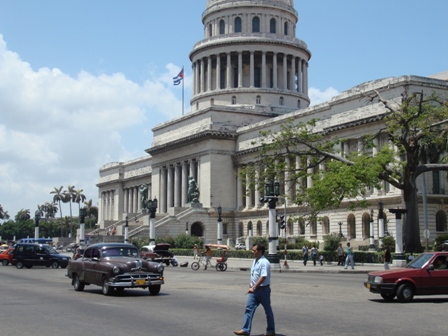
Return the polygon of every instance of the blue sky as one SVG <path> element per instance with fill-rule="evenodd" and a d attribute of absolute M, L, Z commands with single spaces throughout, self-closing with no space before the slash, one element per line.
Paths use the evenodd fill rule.
<path fill-rule="evenodd" d="M 185 110 L 187 114 L 191 95 L 191 68 L 189 54 L 194 44 L 203 38 L 202 14 L 207 0 L 85 0 L 49 1 L 0 0 L 0 204 L 12 217 L 21 209 L 29 209 L 33 215 L 38 205 L 52 200 L 50 193 L 55 187 L 73 185 L 96 204 L 99 167 L 109 162 L 124 161 L 145 155 L 144 150 L 152 145 L 152 127 L 182 114 L 182 86 L 172 86 L 172 79 L 185 66 Z M 412 75 L 426 76 L 448 70 L 448 45 L 445 40 L 448 33 L 448 0 L 371 0 L 295 0 L 295 7 L 299 14 L 296 36 L 305 42 L 312 53 L 309 68 L 310 95 L 313 104 L 325 101 L 340 92 L 367 81 L 391 76 Z M 63 209 L 63 216 L 69 213 Z"/>

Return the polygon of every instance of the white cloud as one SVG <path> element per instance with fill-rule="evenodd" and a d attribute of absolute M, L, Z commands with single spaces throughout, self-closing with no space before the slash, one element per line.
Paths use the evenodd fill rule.
<path fill-rule="evenodd" d="M 311 87 L 310 89 L 309 87 L 309 96 L 311 100 L 311 106 L 332 100 L 330 99 L 340 93 L 337 90 L 332 87 L 327 88 L 326 90 L 322 91 L 320 89 Z"/>
<path fill-rule="evenodd" d="M 180 69 L 170 64 L 166 68 L 160 79 L 155 75 L 140 85 L 129 80 L 121 73 L 95 75 L 82 71 L 74 78 L 57 69 L 42 68 L 35 71 L 14 52 L 7 49 L 7 46 L 0 33 L 0 203 L 12 218 L 21 209 L 29 209 L 33 214 L 38 205 L 52 200 L 50 193 L 55 187 L 73 185 L 78 189 L 83 189 L 86 196 L 96 204 L 97 192 L 98 171 L 101 166 L 110 161 L 122 161 L 144 155 L 143 151 L 137 151 L 133 146 L 124 147 L 121 133 L 133 128 L 140 127 L 142 134 L 155 125 L 179 114 L 181 103 L 172 90 L 172 77 L 176 76 Z M 144 148 L 150 147 L 150 137 L 138 140 L 146 143 Z"/>

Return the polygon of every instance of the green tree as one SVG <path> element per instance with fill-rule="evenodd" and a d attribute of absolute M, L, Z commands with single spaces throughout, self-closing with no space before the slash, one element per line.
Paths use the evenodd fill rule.
<path fill-rule="evenodd" d="M 50 194 L 54 194 L 53 198 L 53 202 L 58 204 L 59 205 L 59 209 L 61 222 L 62 222 L 62 212 L 61 201 L 62 203 L 65 199 L 65 196 L 63 192 L 62 193 L 63 186 L 62 186 L 59 188 L 54 187 L 54 190 L 50 192 Z M 62 228 L 62 224 L 61 227 L 61 238 L 63 235 Z"/>
<path fill-rule="evenodd" d="M 378 91 L 369 99 L 373 102 L 379 102 L 384 108 L 384 128 L 378 133 L 366 135 L 363 139 L 364 151 L 356 151 L 344 154 L 337 150 L 345 139 L 339 139 L 323 133 L 314 119 L 306 123 L 291 119 L 285 122 L 278 133 L 268 131 L 261 133 L 259 157 L 258 163 L 243 170 L 241 177 L 248 173 L 256 176 L 255 171 L 259 171 L 258 180 L 253 179 L 246 187 L 253 188 L 256 182 L 261 186 L 265 180 L 272 180 L 276 176 L 288 176 L 288 180 L 297 183 L 302 179 L 312 178 L 313 186 L 296 192 L 294 202 L 300 206 L 302 213 L 308 213 L 309 218 L 315 218 L 319 212 L 325 209 L 334 209 L 339 207 L 343 199 L 353 200 L 349 206 L 351 208 L 359 207 L 363 208 L 369 205 L 365 199 L 371 186 L 381 189 L 383 180 L 401 190 L 403 207 L 408 210 L 404 224 L 405 245 L 408 252 L 418 252 L 422 251 L 418 217 L 417 189 L 416 178 L 424 172 L 439 170 L 448 170 L 448 164 L 422 162 L 423 153 L 428 147 L 444 149 L 447 143 L 448 117 L 448 104 L 435 94 L 425 96 L 423 92 L 405 92 L 401 95 L 401 102 L 396 104 L 383 99 Z M 380 134 L 386 134 L 393 146 L 385 145 L 377 150 L 376 154 L 372 156 L 372 148 L 375 147 Z M 294 160 L 298 158 L 302 165 L 296 169 L 287 171 L 286 156 Z M 323 165 L 325 169 L 315 169 Z"/>
<path fill-rule="evenodd" d="M 4 221 L 9 219 L 10 217 L 7 211 L 4 210 L 2 205 L 0 203 L 0 219 Z"/>
<path fill-rule="evenodd" d="M 86 211 L 86 215 L 89 219 L 88 224 L 89 222 L 89 228 L 91 227 L 91 223 L 93 223 L 95 224 L 98 217 L 98 207 L 92 205 L 92 199 L 89 200 L 84 202 L 85 207 Z"/>
<path fill-rule="evenodd" d="M 70 231 L 69 229 L 70 234 L 69 237 L 72 233 L 73 229 L 73 224 L 72 207 L 72 203 L 73 197 L 75 193 L 75 186 L 70 186 L 70 185 L 66 188 L 68 189 L 64 191 L 64 198 L 63 202 L 65 203 L 69 203 L 70 213 Z"/>
<path fill-rule="evenodd" d="M 30 210 L 28 209 L 22 209 L 16 214 L 15 219 L 15 221 L 18 222 L 29 220 L 31 218 L 30 215 Z"/>

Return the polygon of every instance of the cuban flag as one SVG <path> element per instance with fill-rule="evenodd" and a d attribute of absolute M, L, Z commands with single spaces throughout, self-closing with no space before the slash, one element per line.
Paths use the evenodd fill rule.
<path fill-rule="evenodd" d="M 179 85 L 183 79 L 184 77 L 184 69 L 182 69 L 179 74 L 175 77 L 173 77 L 173 84 L 175 85 Z"/>

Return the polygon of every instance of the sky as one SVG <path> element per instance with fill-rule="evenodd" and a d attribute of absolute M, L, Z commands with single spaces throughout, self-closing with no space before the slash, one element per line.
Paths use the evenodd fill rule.
<path fill-rule="evenodd" d="M 99 169 L 108 162 L 122 162 L 144 156 L 152 141 L 152 127 L 182 115 L 182 85 L 173 86 L 173 78 L 185 67 L 185 113 L 190 112 L 192 70 L 189 55 L 194 44 L 203 38 L 202 12 L 206 9 L 207 0 L 38 0 L 0 0 L 0 204 L 12 218 L 22 209 L 29 209 L 32 217 L 38 205 L 51 201 L 54 188 L 74 186 L 97 206 Z M 448 0 L 294 0 L 299 17 L 295 36 L 307 44 L 312 56 L 309 65 L 309 91 L 312 105 L 323 102 L 340 93 L 364 82 L 386 77 L 408 75 L 428 76 L 448 70 L 448 19 Z M 62 208 L 63 217 L 69 214 L 67 205 Z"/>

